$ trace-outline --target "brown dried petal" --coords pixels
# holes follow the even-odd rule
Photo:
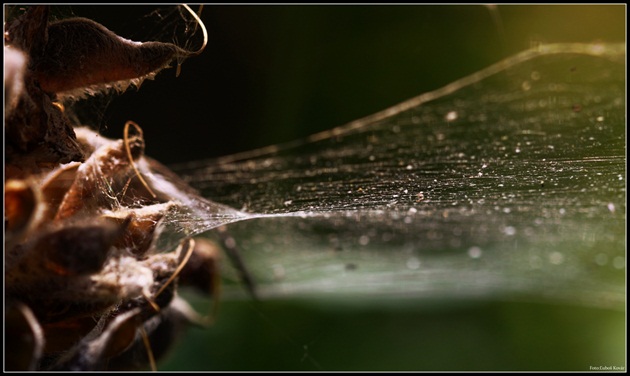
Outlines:
[[[5,185],[5,229],[9,234],[23,231],[27,226],[35,214],[37,203],[37,198],[35,190],[25,182],[21,180],[8,180]]]
[[[186,52],[172,44],[156,42],[137,43],[121,38],[103,26],[91,20],[83,18],[73,18],[51,23],[48,28],[48,40],[43,54],[34,66],[34,74],[44,91],[58,93],[88,86],[138,78],[160,70],[168,65],[172,59]]]
[[[74,183],[75,182],[78,169],[81,164],[78,162],[73,162],[61,166],[46,176],[43,180],[41,187],[42,201],[46,203],[44,210],[43,217],[48,220],[52,220],[55,216],[67,192]]]
[[[125,219],[118,217],[109,217],[119,223],[129,219],[129,224],[120,238],[114,245],[118,248],[123,248],[128,250],[135,256],[141,257],[145,255],[153,243],[156,228],[160,221],[164,217],[164,213],[160,211],[156,212],[151,212],[144,214],[137,214],[133,211],[129,211],[132,213]]]
[[[219,268],[220,250],[216,244],[204,239],[200,238],[195,240],[195,247],[190,259],[183,269],[180,275],[180,281],[182,285],[186,285],[194,287],[200,292],[211,296],[215,295],[220,285],[220,275]]]
[[[70,187],[59,207],[55,220],[59,220],[72,217],[81,213],[87,214],[92,213],[97,213],[99,209],[112,209],[119,205],[121,199],[125,196],[130,180],[135,172],[132,168],[127,156],[123,140],[108,142],[98,149],[79,167],[75,181]],[[132,155],[138,157],[143,154],[144,142],[136,141],[131,144]]]
[[[5,273],[6,291],[7,295],[19,297],[26,296],[33,302],[55,298],[51,294],[67,288],[68,281],[66,277],[82,275],[98,272],[106,261],[113,243],[120,237],[128,222],[117,225],[109,221],[98,220],[85,224],[69,224],[43,232],[40,236],[12,249],[8,250]]]
[[[82,225],[63,228],[44,237],[35,246],[40,249],[40,254],[46,261],[46,267],[59,274],[71,275],[92,274],[102,269],[104,263],[107,259],[112,245],[120,238],[129,223],[129,219],[118,225],[108,224],[102,220],[92,225]]]
[[[107,361],[110,357],[123,351],[133,342],[138,324],[137,317],[139,310],[135,309],[119,315],[112,319],[106,316],[102,317],[95,329],[91,332],[72,349],[60,359],[55,364],[51,366],[51,370],[78,370],[82,371],[97,370],[102,370],[107,368]]]

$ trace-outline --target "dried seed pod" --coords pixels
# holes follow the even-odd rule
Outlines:
[[[23,15],[5,24],[5,49],[16,53],[17,68],[9,70],[10,98],[6,101],[7,169],[5,184],[5,266],[6,298],[12,305],[4,322],[15,329],[13,345],[20,351],[11,369],[89,370],[140,366],[129,360],[136,350],[143,349],[146,356],[138,357],[155,368],[154,357],[162,354],[185,325],[205,323],[177,294],[179,280],[213,295],[218,291],[218,251],[212,246],[187,239],[175,250],[155,248],[162,222],[178,205],[177,199],[190,196],[193,191],[165,167],[144,156],[144,141],[140,127],[131,122],[126,125],[123,140],[109,140],[86,128],[73,127],[60,106],[53,101],[76,90],[87,92],[103,87],[118,87],[119,82],[136,82],[157,72],[172,60],[194,55],[173,45],[149,42],[141,44],[124,40],[94,21],[78,18],[48,24],[48,6],[33,6]],[[148,184],[142,174],[152,174]]]

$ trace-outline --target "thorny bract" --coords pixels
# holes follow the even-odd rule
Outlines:
[[[175,251],[156,249],[155,241],[161,230],[161,221],[170,211],[177,210],[178,202],[168,190],[147,183],[142,175],[151,174],[154,181],[178,179],[164,167],[145,156],[142,130],[132,122],[127,123],[123,140],[108,140],[86,127],[69,121],[65,108],[75,100],[102,90],[123,90],[155,76],[162,69],[200,52],[190,52],[170,43],[153,42],[137,43],[120,37],[100,24],[86,18],[73,18],[49,22],[49,6],[31,6],[19,16],[5,23],[5,207],[6,357],[8,369],[67,370],[128,369],[155,365],[155,358],[163,354],[184,325],[206,323],[177,293],[177,284],[190,284],[209,294],[216,293],[218,281],[216,264],[218,255],[215,245],[202,241],[184,240]],[[189,192],[181,180],[176,186]],[[184,6],[203,27],[198,16]]]

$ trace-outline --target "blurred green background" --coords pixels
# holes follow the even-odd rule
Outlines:
[[[146,82],[138,92],[129,92],[98,112],[92,121],[109,135],[120,138],[124,122],[131,119],[143,126],[149,155],[167,164],[214,157],[287,141],[341,125],[449,83],[539,43],[572,42],[625,42],[625,5],[508,5],[491,8],[483,6],[318,6],[205,6],[202,16],[209,33],[209,44],[202,56],[187,60],[178,79],[172,70],[163,71],[154,82]],[[167,370],[563,370],[589,371],[589,366],[625,366],[625,312],[597,308],[510,301],[415,301],[361,302],[307,301],[291,297],[278,301],[222,301],[218,323],[208,330],[190,329],[161,368]],[[124,37],[135,39],[143,32],[135,21],[151,11],[152,7],[75,6],[71,13],[97,20]]]
[[[625,366],[625,313],[581,307],[517,302],[466,301],[452,302],[428,301],[387,301],[364,304],[317,301],[286,300],[259,303],[230,301],[222,303],[216,324],[208,330],[190,329],[185,337],[175,345],[175,353],[162,365],[161,370],[195,370],[362,371],[546,371],[589,371],[591,366]]]

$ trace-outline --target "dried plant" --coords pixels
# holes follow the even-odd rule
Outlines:
[[[123,90],[153,76],[177,59],[178,63],[202,51],[189,52],[170,43],[152,42],[138,43],[123,39],[96,22],[83,18],[72,18],[49,23],[49,6],[30,6],[23,14],[5,23],[5,286],[7,308],[5,316],[5,355],[8,370],[63,370],[130,369],[155,365],[155,358],[162,355],[184,324],[207,324],[177,293],[177,284],[190,284],[209,294],[216,293],[218,284],[218,250],[211,242],[186,239],[174,250],[155,249],[162,219],[176,206],[172,191],[156,185],[157,176],[171,182],[178,179],[163,166],[144,155],[144,142],[141,128],[131,121],[126,124],[123,139],[109,140],[90,129],[70,122],[61,99],[77,99],[102,90]],[[183,182],[177,181],[178,189],[188,190]]]

